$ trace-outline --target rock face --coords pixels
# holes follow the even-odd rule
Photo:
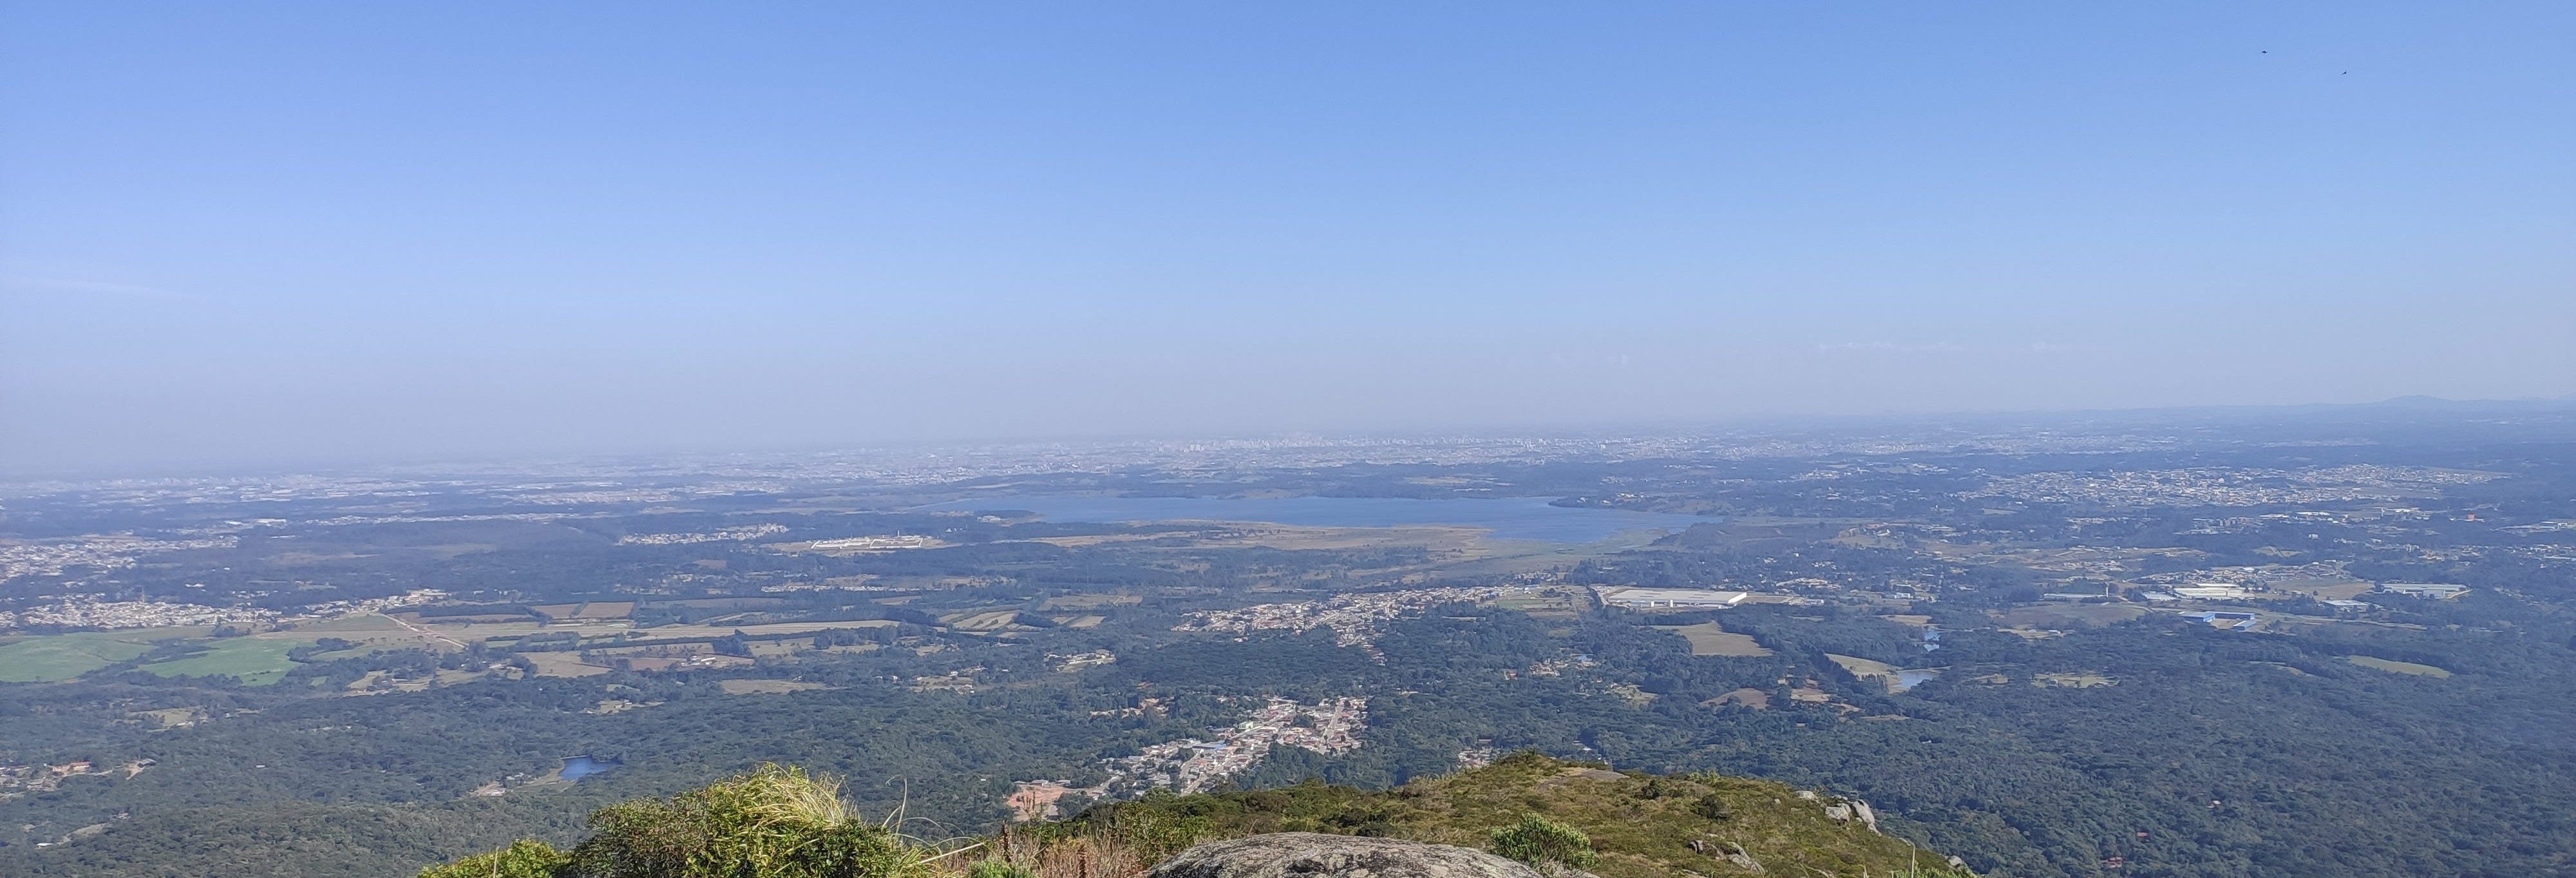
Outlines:
[[[1385,839],[1310,833],[1272,833],[1198,844],[1153,869],[1146,878],[1543,878],[1529,866],[1492,854],[1461,847]]]

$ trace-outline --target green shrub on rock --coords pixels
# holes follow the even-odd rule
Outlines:
[[[1581,869],[1590,868],[1597,861],[1589,839],[1581,830],[1533,814],[1525,816],[1519,823],[1493,831],[1491,848],[1496,854],[1534,866],[1556,865]]]
[[[664,800],[634,800],[600,809],[590,817],[594,835],[564,854],[535,841],[423,871],[421,878],[923,878],[931,873],[925,852],[888,828],[858,819],[839,797],[837,783],[790,768],[767,764],[754,771]]]
[[[555,878],[569,861],[569,857],[544,842],[532,839],[522,839],[505,849],[462,859],[455,862],[425,869],[419,878]]]

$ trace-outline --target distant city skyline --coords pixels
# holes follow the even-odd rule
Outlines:
[[[1793,8],[1738,4],[1109,5],[1069,8],[61,4],[1,2],[0,25],[0,472],[136,472],[323,462],[1015,440],[1627,429],[1825,416],[2569,397],[2576,373],[2576,7],[2546,3]]]

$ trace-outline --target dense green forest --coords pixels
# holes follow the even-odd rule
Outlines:
[[[289,826],[307,843],[395,858],[456,853],[521,833],[562,838],[587,808],[781,760],[881,782],[849,789],[862,807],[893,808],[958,827],[991,825],[1012,780],[1044,777],[1228,720],[1227,695],[1369,695],[1367,747],[1333,759],[1284,748],[1239,782],[1262,787],[1309,778],[1379,788],[1450,770],[1467,747],[1530,748],[1658,771],[1721,770],[1828,788],[1868,800],[1894,816],[1889,831],[2009,874],[2085,874],[2115,855],[2134,873],[2176,875],[2468,872],[2502,860],[2541,869],[2576,854],[2568,644],[2562,640],[2455,632],[2389,639],[2249,638],[2185,623],[2129,624],[2034,642],[1982,631],[1953,634],[1937,657],[1944,675],[1901,695],[1839,673],[1826,652],[1926,663],[1905,630],[1871,616],[1748,610],[1724,618],[1775,648],[1768,658],[1691,657],[1678,636],[1623,618],[1548,620],[1513,612],[1456,607],[1395,625],[1376,643],[1384,661],[1319,634],[1173,642],[1067,678],[1043,673],[972,694],[926,693],[874,681],[866,662],[794,669],[799,677],[843,688],[760,696],[726,695],[709,680],[646,674],[479,684],[360,699],[245,699],[259,711],[197,728],[119,736],[83,751],[93,762],[155,761],[137,777],[88,779],[0,804],[10,823],[108,824],[99,837],[57,852],[8,851],[25,874],[149,874],[177,853],[251,849]],[[577,784],[487,800],[469,795],[477,785],[579,753],[622,761],[618,769]],[[2397,675],[2349,663],[2352,654],[2440,663],[2451,678]],[[1743,687],[1774,693],[1769,710],[1703,704]],[[1553,678],[1505,673],[1574,654],[1593,663]],[[2097,672],[2111,686],[2033,686],[2039,674]],[[1814,679],[1836,702],[1801,706],[1783,682]],[[608,695],[660,705],[606,715],[583,712]],[[1134,705],[1143,696],[1169,700],[1156,715],[1085,717]],[[66,703],[107,695],[57,686]]]

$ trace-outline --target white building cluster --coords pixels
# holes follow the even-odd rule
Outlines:
[[[284,618],[284,614],[267,609],[212,607],[203,605],[154,601],[102,601],[90,596],[74,596],[54,604],[31,608],[16,613],[0,612],[0,629],[19,627],[50,626],[90,629],[116,629],[179,626],[199,626],[274,622]]]
[[[1223,780],[1252,769],[1275,745],[1292,746],[1329,756],[1347,752],[1363,746],[1358,734],[1366,727],[1366,698],[1351,697],[1326,699],[1311,707],[1275,696],[1251,718],[1217,735],[1216,741],[1187,739],[1148,746],[1140,755],[1107,760],[1109,779],[1090,789],[1076,791],[1096,799],[1161,787],[1188,794],[1212,789]]]
[[[2186,506],[2256,506],[2394,499],[2433,491],[2442,486],[2476,483],[2501,478],[2501,474],[2422,467],[2353,465],[2292,470],[2215,467],[2109,472],[2045,472],[1998,479],[1962,497],[1999,496],[2034,502],[2061,503],[2071,502],[2124,507]]]
[[[775,523],[766,523],[757,525],[727,528],[712,532],[647,534],[632,534],[621,537],[618,542],[622,545],[676,545],[731,541],[747,541],[787,533],[788,527]]]
[[[1608,606],[1632,609],[1721,609],[1737,606],[1751,597],[1748,592],[1693,589],[1622,587],[1595,587],[1595,592],[1601,602]]]
[[[230,536],[181,540],[166,540],[121,536],[93,536],[74,539],[10,544],[0,544],[0,581],[21,576],[60,576],[73,569],[90,568],[102,571],[132,567],[141,554],[199,549],[228,549],[238,546],[238,538]]]
[[[43,626],[100,630],[161,627],[270,624],[301,619],[365,612],[385,612],[425,605],[449,598],[449,593],[436,589],[415,589],[398,596],[316,603],[291,614],[269,609],[246,607],[217,607],[198,604],[154,601],[105,601],[94,595],[69,596],[58,602],[12,613],[0,610],[0,629]]]
[[[1536,594],[1539,589],[1522,587],[1446,587],[1440,588],[1342,594],[1323,601],[1263,604],[1237,609],[1198,612],[1172,630],[1234,634],[1239,637],[1261,630],[1306,631],[1323,627],[1334,631],[1337,643],[1346,646],[1368,646],[1384,622],[1440,605],[1459,603],[1486,603],[1508,595]]]

